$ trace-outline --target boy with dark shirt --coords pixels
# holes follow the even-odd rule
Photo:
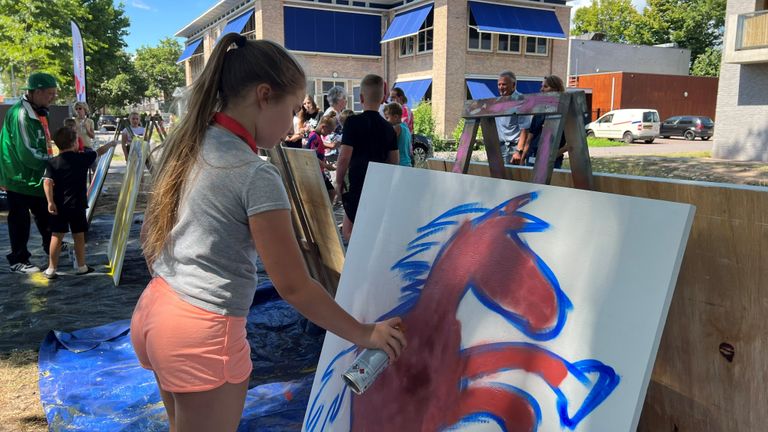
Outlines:
[[[114,141],[100,147],[96,152],[86,146],[83,152],[77,152],[77,133],[69,127],[63,127],[55,133],[53,139],[59,150],[59,155],[49,160],[43,177],[45,194],[48,204],[48,211],[51,215],[50,223],[52,234],[49,257],[49,265],[44,274],[48,279],[54,279],[58,276],[56,271],[64,235],[71,229],[74,241],[76,257],[79,267],[76,271],[77,275],[89,273],[94,269],[85,264],[85,240],[84,233],[89,229],[86,217],[87,199],[87,192],[86,181],[88,168],[92,165],[98,155],[105,153],[110,147],[114,147],[118,143]]]
[[[365,112],[348,118],[345,124],[341,141],[340,153],[337,161],[336,182],[337,196],[341,196],[345,212],[345,216],[342,229],[344,240],[348,242],[351,234],[369,162],[375,162],[395,164],[399,163],[399,154],[396,137],[392,127],[378,112],[379,106],[384,102],[385,88],[385,83],[382,77],[370,73],[361,80],[360,98]],[[346,191],[344,191],[344,179],[349,172],[349,183]]]

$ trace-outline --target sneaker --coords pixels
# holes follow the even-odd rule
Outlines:
[[[82,265],[84,266],[80,266],[75,273],[77,275],[82,275],[90,273],[94,271],[94,268],[91,267],[86,265]]]
[[[10,266],[10,271],[13,273],[26,274],[30,274],[39,272],[42,270],[38,267],[33,265],[29,262],[20,263],[14,264]]]
[[[47,279],[52,280],[58,278],[58,275],[55,270],[49,267],[49,268],[44,271],[43,274]]]

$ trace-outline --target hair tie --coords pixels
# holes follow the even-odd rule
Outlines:
[[[241,48],[245,46],[247,42],[247,38],[244,36],[240,35],[235,41],[235,44],[239,47],[237,48]]]

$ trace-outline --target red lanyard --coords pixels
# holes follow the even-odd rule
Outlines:
[[[214,114],[213,122],[217,124],[231,132],[248,144],[251,149],[256,153],[259,152],[254,138],[238,121],[222,112],[218,112]]]
[[[49,128],[48,120],[46,116],[38,115],[38,119],[42,125],[46,139],[46,143],[47,151],[48,155],[53,155],[53,150],[51,144],[51,138]]]

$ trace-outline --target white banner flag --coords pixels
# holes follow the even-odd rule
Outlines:
[[[83,42],[78,25],[73,21],[71,21],[73,54],[74,72],[74,82],[77,101],[86,101],[85,63]]]

